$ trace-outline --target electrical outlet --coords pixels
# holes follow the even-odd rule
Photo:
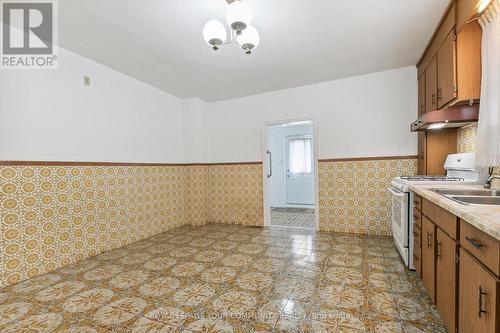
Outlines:
[[[88,76],[83,76],[83,80],[84,86],[90,87],[91,85],[91,78]]]

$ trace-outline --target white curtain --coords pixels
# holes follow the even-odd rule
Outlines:
[[[500,0],[493,0],[492,4],[482,16],[479,21],[483,30],[482,51],[482,76],[481,93],[480,110],[478,130],[478,138],[477,161],[480,166],[496,166],[500,165],[500,17]]]
[[[290,140],[289,149],[289,172],[293,174],[308,173],[312,172],[312,138],[301,138],[299,139],[294,139]]]

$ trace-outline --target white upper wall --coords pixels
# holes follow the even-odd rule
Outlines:
[[[409,126],[415,119],[417,112],[417,89],[416,68],[412,66],[403,68],[354,77],[312,85],[208,104],[207,130],[209,140],[207,144],[211,161],[223,162],[240,161],[262,161],[263,126],[265,122],[312,117],[317,118],[319,159],[352,157],[416,155],[417,151],[416,135],[411,133]]]
[[[319,158],[407,155],[416,155],[416,136],[409,132],[409,124],[415,119],[417,100],[416,68],[409,67],[345,79],[220,102],[207,103],[197,98],[182,100],[102,65],[60,48],[60,69],[53,70],[0,71],[0,160],[110,161],[115,162],[209,162],[262,161],[263,124],[268,121],[285,120],[306,117],[316,117],[318,125]],[[83,75],[91,76],[91,88],[83,86]]]
[[[185,158],[183,122],[183,101],[177,98],[125,75],[78,55],[60,48],[59,70],[0,70],[0,160],[108,161],[115,162],[183,162]],[[83,86],[83,75],[91,76],[91,88]]]
[[[204,125],[205,119],[205,114],[207,107],[207,103],[197,98],[183,100],[183,127],[184,149],[184,162],[193,163],[208,162],[209,160],[208,151],[206,145],[206,126]]]

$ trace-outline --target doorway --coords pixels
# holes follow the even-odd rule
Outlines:
[[[315,134],[315,120],[296,120],[265,124],[265,152],[264,167],[266,171],[264,176],[265,206],[265,226],[311,229],[317,229],[318,223],[316,199],[317,185],[317,164]]]

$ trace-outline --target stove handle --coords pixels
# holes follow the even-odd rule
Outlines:
[[[405,193],[397,190],[393,188],[389,188],[388,190],[395,196],[400,197],[404,197],[405,195]]]

